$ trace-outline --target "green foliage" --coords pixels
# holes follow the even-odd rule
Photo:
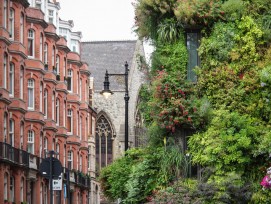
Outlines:
[[[158,70],[162,70],[166,69],[168,71],[173,74],[178,74],[173,72],[178,72],[179,77],[185,77],[187,70],[186,72],[187,66],[187,62],[188,56],[186,47],[184,41],[184,36],[178,40],[178,42],[170,43],[170,44],[158,41],[156,50],[155,50],[152,62],[152,69],[151,71],[152,75],[156,75]]]
[[[246,8],[245,2],[242,0],[227,0],[229,1],[225,1],[222,5],[221,8],[225,13],[225,18],[229,21],[234,21],[240,19],[243,13]]]
[[[166,18],[170,18],[173,17],[173,9],[175,2],[175,0],[136,0],[138,1],[134,4],[135,8],[135,17],[136,15],[135,21],[136,19],[135,26],[135,31],[138,35],[138,36],[142,38],[144,37],[146,38],[157,39],[157,34],[158,26],[161,20]]]
[[[234,171],[247,174],[249,173],[244,171],[249,168],[253,168],[250,166],[255,158],[254,154],[257,150],[261,140],[266,137],[270,137],[267,133],[263,124],[262,125],[258,119],[253,118],[248,115],[241,115],[235,112],[231,112],[223,110],[214,111],[214,116],[207,130],[204,132],[196,134],[189,139],[189,148],[193,155],[193,162],[198,163],[204,166],[213,166],[215,169],[215,174],[221,175],[222,173]]]
[[[176,8],[174,11],[174,13],[178,20],[182,22],[185,25],[193,26],[198,25],[210,26],[213,22],[220,20],[218,19],[224,19],[223,14],[224,16],[224,13],[221,9],[221,1],[219,0],[185,0],[181,1],[177,1],[176,4]]]
[[[163,42],[171,43],[176,41],[183,37],[183,29],[180,23],[174,19],[173,19],[169,18],[171,19],[166,19],[159,23],[157,33],[158,31],[158,41]]]
[[[115,200],[119,198],[123,199],[123,203],[141,203],[146,201],[147,197],[151,195],[155,189],[159,189],[167,185],[180,174],[185,171],[185,161],[181,150],[175,146],[168,146],[164,147],[139,149],[131,149],[126,152],[125,156],[118,159],[108,166],[102,169],[101,174],[99,178],[104,195],[110,200]]]
[[[199,48],[199,54],[201,58],[201,69],[208,69],[208,70],[222,65],[230,61],[230,53],[235,45],[235,36],[237,32],[236,26],[235,23],[228,23],[218,22],[220,23],[216,23],[210,36],[203,37],[201,40],[201,44]]]

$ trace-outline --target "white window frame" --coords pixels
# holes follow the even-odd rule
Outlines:
[[[67,121],[68,119],[67,123],[71,123],[70,124],[70,132],[68,128],[67,132],[68,131],[67,133],[69,134],[73,134],[73,110],[72,109],[68,109],[67,116]],[[69,121],[70,119],[70,122]]]
[[[80,155],[79,162],[79,171],[83,172],[82,171],[83,169],[82,166],[82,155]]]
[[[9,183],[10,196],[9,200],[10,202],[14,202],[15,196],[15,180],[13,176],[10,176],[10,185]]]
[[[48,45],[46,42],[44,45],[44,64],[48,65]]]
[[[32,58],[36,57],[35,56],[35,31],[33,29],[29,29],[28,32],[28,50],[27,48],[28,52],[28,56]]]
[[[8,121],[8,117],[7,113],[4,113],[4,119],[3,130],[4,138],[4,142],[8,142],[7,131]]]
[[[70,161],[71,164],[70,166],[72,170],[73,168],[73,152],[74,151],[70,150],[68,151],[67,160],[68,164]],[[69,168],[69,165],[68,166]]]
[[[44,89],[44,100],[43,98],[44,102],[44,118],[47,119],[48,115],[48,90],[46,89]]]
[[[79,119],[79,137],[81,141],[82,139],[82,116],[80,116]]]
[[[20,98],[23,99],[24,93],[24,70],[23,66],[21,66],[20,71]]]
[[[35,153],[34,144],[35,138],[35,134],[33,130],[28,130],[27,141],[27,147],[28,145],[27,149],[28,153],[33,154]]]
[[[48,13],[48,22],[53,24],[54,22],[54,10],[50,10],[49,8]]]
[[[28,85],[27,83],[28,93],[28,109],[33,110],[34,110],[35,104],[35,83],[34,79],[30,78],[32,79],[28,79]]]
[[[82,97],[82,78],[80,78],[79,85],[79,98],[81,101]]]
[[[41,81],[40,86],[40,91],[39,89],[40,95],[40,112],[43,112],[43,84]]]
[[[52,51],[52,65],[54,68],[55,64],[55,56],[56,52],[54,51],[56,51],[55,46],[53,46]]]
[[[24,124],[22,121],[20,124],[20,149],[23,149],[23,145],[24,133]]]
[[[67,79],[68,83],[67,85],[67,89],[69,92],[73,92],[73,70],[72,69],[68,69],[68,74],[67,78],[69,79]],[[70,90],[69,87],[69,83],[70,85]]]
[[[6,173],[4,173],[4,200],[8,200],[8,174]]]
[[[10,97],[14,97],[14,80],[15,72],[14,74],[15,68],[15,67],[14,63],[10,63],[9,72],[9,93]]]
[[[40,42],[39,46],[40,54],[39,52],[40,58],[40,60],[43,61],[43,53],[44,49],[43,46],[44,42],[43,44],[44,37],[43,39],[43,35],[41,32],[40,37]]]
[[[59,75],[60,75],[60,71],[59,66],[60,59],[59,55],[56,55],[56,74]]]
[[[3,4],[4,9],[3,16],[3,24],[4,28],[7,28],[8,22],[7,24],[8,14],[8,1],[6,0],[4,0],[4,6]]]
[[[4,53],[3,69],[3,86],[6,90],[7,88],[7,76],[8,62],[8,57],[7,53]]]
[[[46,155],[48,148],[48,139],[49,138],[45,137],[44,137],[43,141],[44,139],[43,147],[44,153],[44,157],[46,157]]]
[[[10,8],[9,21],[9,31],[10,37],[13,41],[14,39],[14,22],[15,22],[14,18],[14,14],[15,12],[13,8]]]
[[[12,119],[10,119],[9,122],[9,142],[14,148],[14,138],[15,140],[14,133],[14,127],[15,121]]]
[[[24,42],[24,16],[21,12],[20,19],[20,43],[23,44]]]
[[[59,125],[60,123],[60,102],[59,98],[57,98],[56,103],[56,125]]]
[[[60,146],[58,142],[56,145],[56,151],[58,154],[57,153],[56,157],[58,160],[60,158],[59,154],[60,156]]]
[[[24,200],[24,178],[21,178],[20,183],[20,201],[23,202]]]
[[[63,115],[62,119],[63,117],[63,126],[66,127],[66,101],[64,101]]]
[[[55,120],[55,92],[53,92],[52,97],[52,120]]]

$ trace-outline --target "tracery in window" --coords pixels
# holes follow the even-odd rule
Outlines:
[[[113,146],[112,141],[113,137],[113,131],[111,126],[109,122],[105,117],[104,115],[101,115],[97,121],[96,132],[96,162],[98,169],[102,169],[101,168],[106,166],[112,162],[113,156]]]

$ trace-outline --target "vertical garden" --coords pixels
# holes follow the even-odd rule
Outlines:
[[[109,166],[103,169],[100,174],[100,181],[104,195],[111,200],[121,199],[123,203],[232,203],[270,203],[271,189],[262,189],[260,183],[271,163],[271,100],[271,5],[270,0],[136,0],[135,5],[135,32],[142,38],[149,39],[155,48],[152,57],[152,61],[149,71],[151,81],[149,85],[143,87],[140,93],[141,101],[140,108],[145,120],[145,125],[148,130],[148,143],[145,147],[130,149],[124,157],[118,159]],[[196,174],[191,173],[191,168],[197,169]]]

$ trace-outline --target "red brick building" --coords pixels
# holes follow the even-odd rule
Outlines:
[[[90,72],[87,64],[81,61],[80,46],[81,32],[71,32],[73,21],[63,21],[59,19],[58,12],[60,8],[59,3],[46,0],[0,0],[0,182],[0,203],[6,202],[19,204],[23,203],[36,204],[49,204],[49,181],[40,175],[39,168],[40,164],[47,155],[46,151],[53,150],[60,153],[54,157],[58,157],[63,167],[63,180],[62,191],[54,191],[54,203],[78,203],[97,203],[98,197],[97,188],[95,180],[95,159],[95,146],[94,142],[96,113],[92,107],[91,98],[92,91],[90,87]]]

